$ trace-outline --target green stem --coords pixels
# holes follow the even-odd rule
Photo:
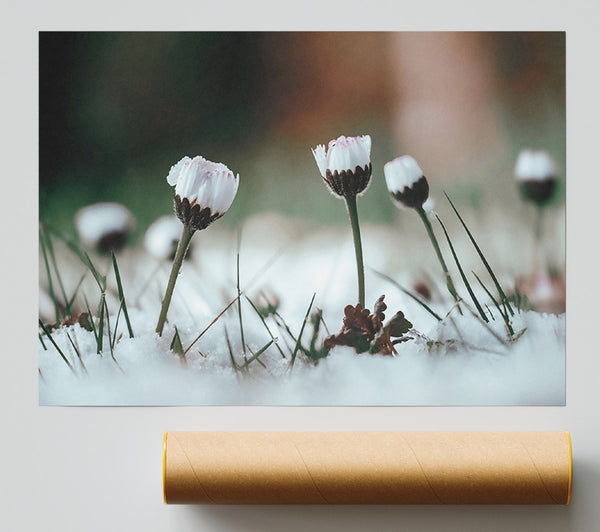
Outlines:
[[[179,241],[173,263],[166,291],[162,303],[161,311],[156,328],[156,332],[160,335],[162,335],[163,330],[175,285],[183,260],[194,232],[188,225],[184,225],[182,235]]]
[[[416,210],[424,224],[437,256],[437,257],[445,275],[447,288],[450,293],[456,302],[458,302],[459,298],[448,269],[441,252],[438,242],[436,238],[431,224],[425,212],[422,208],[417,208]]]
[[[345,198],[353,235],[356,259],[358,280],[358,296],[359,304],[365,309],[365,293],[364,270],[362,248],[359,224],[357,206],[356,195],[345,197]]]

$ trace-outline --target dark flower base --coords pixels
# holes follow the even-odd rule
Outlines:
[[[549,178],[541,181],[535,180],[529,180],[521,182],[520,188],[522,196],[525,199],[533,202],[541,206],[545,204],[551,200],[554,194],[556,187],[556,180],[553,178]]]
[[[425,176],[421,176],[418,180],[409,187],[404,187],[401,191],[397,191],[392,194],[394,198],[405,206],[411,208],[421,208],[424,202],[428,199],[429,193],[429,186]]]
[[[102,253],[108,254],[112,251],[118,251],[123,248],[127,240],[128,232],[126,231],[113,231],[102,236],[99,240],[96,246],[98,251]]]
[[[181,199],[180,195],[176,195],[174,201],[174,209],[177,216],[182,223],[189,226],[194,230],[201,230],[206,228],[213,222],[225,214],[223,213],[218,213],[212,214],[211,209],[207,207],[201,209],[199,203],[191,206],[189,200],[186,198]]]
[[[355,196],[363,192],[368,186],[372,171],[372,166],[370,162],[369,165],[362,168],[357,166],[354,171],[343,171],[339,173],[337,170],[333,173],[328,169],[324,178],[329,187],[336,195],[344,197],[351,196]]]

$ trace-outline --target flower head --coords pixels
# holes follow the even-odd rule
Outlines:
[[[159,260],[174,259],[177,245],[181,236],[181,224],[174,215],[166,215],[160,217],[150,225],[145,234],[144,241],[144,245],[149,254]],[[191,243],[184,258],[190,258]]]
[[[525,149],[520,152],[515,165],[515,176],[520,185],[521,193],[524,199],[531,201],[541,206],[548,202],[552,198],[556,184],[556,168],[553,159],[547,152],[542,150],[537,151]]]
[[[125,244],[129,235],[135,227],[135,219],[129,210],[122,204],[110,202],[89,205],[80,209],[75,216],[75,226],[81,242],[84,247],[93,248],[102,253],[107,253],[120,250]]]
[[[192,158],[186,156],[172,167],[167,177],[168,184],[175,186],[175,212],[180,221],[195,230],[200,230],[205,228],[218,218],[222,217],[232,204],[239,186],[239,175],[234,175],[224,164],[211,162],[200,156]]]
[[[371,139],[369,135],[354,137],[341,136],[337,139],[329,141],[327,150],[324,145],[319,145],[312,151],[321,174],[324,180],[335,195],[342,197],[355,196],[364,192],[369,184],[372,171],[372,166],[370,161]]]
[[[424,203],[428,200],[429,192],[429,186],[427,180],[419,166],[414,158],[408,155],[404,155],[393,160],[384,165],[384,173],[387,186],[389,191],[398,203],[406,207],[418,209],[422,209]]]

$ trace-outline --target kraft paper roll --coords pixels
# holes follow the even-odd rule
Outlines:
[[[570,504],[572,465],[570,436],[568,432],[167,432],[164,437],[163,480],[165,503],[194,504]]]

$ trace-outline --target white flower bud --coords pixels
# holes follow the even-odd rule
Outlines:
[[[324,145],[318,145],[312,152],[324,180],[334,194],[341,197],[355,196],[364,192],[369,184],[372,171],[372,166],[370,161],[371,139],[369,135],[354,137],[348,137],[342,136],[330,141],[327,150]]]
[[[521,194],[525,199],[533,202],[542,205],[549,201],[552,197],[556,186],[556,166],[551,156],[546,152],[542,150],[537,151],[525,149],[520,152],[515,165],[515,176],[520,185]]]
[[[400,205],[411,208],[419,209],[423,208],[424,203],[428,200],[429,192],[429,185],[421,169],[414,158],[408,155],[404,155],[393,160],[384,165],[384,173],[387,186],[389,191],[394,198]]]
[[[209,161],[200,156],[196,156],[192,159],[186,156],[171,168],[167,180],[170,185],[175,186],[175,211],[179,219],[185,224],[196,230],[204,229],[214,221],[224,215],[231,205],[238,189],[239,183],[239,175],[234,175],[225,165]]]
[[[166,259],[173,260],[176,250],[178,242],[181,236],[182,226],[180,221],[173,215],[167,215],[159,218],[149,226],[145,234],[144,241],[144,245],[149,254],[159,260],[164,260]],[[190,247],[187,252],[186,258],[190,257]]]
[[[135,227],[135,219],[129,210],[121,203],[97,203],[82,208],[75,214],[75,226],[83,247],[94,248],[103,253],[120,250],[125,244],[128,237]]]

